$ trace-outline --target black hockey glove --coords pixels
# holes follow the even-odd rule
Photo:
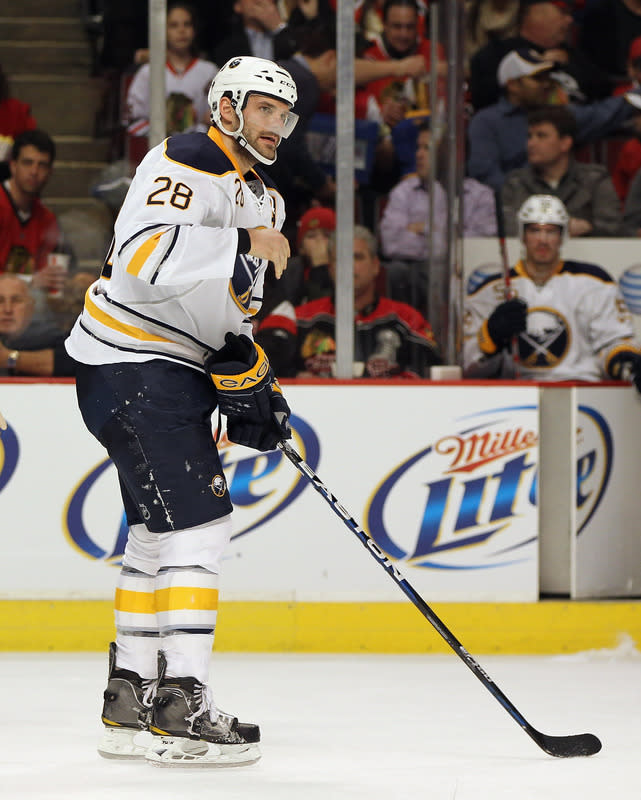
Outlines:
[[[629,381],[633,382],[637,390],[641,393],[641,356],[638,352],[625,350],[618,353],[613,356],[608,365],[608,372],[611,377],[616,380]]]
[[[290,410],[264,351],[247,336],[227,333],[224,346],[206,359],[205,366],[215,387],[220,411],[227,416],[227,435],[230,441],[262,451],[274,450],[280,440],[291,438],[289,422]]]
[[[498,350],[506,348],[514,337],[527,329],[527,303],[520,298],[512,298],[497,306],[487,320],[487,332]]]

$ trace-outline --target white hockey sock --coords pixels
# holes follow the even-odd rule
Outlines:
[[[159,561],[160,566],[155,583],[155,604],[162,648],[167,660],[167,675],[174,677],[192,676],[202,683],[207,683],[218,607],[218,577],[220,558],[231,537],[231,516],[222,519],[189,529],[173,532],[161,542]]]
[[[155,582],[155,591],[157,614],[160,629],[161,645],[167,660],[167,675],[174,677],[193,676],[203,683],[207,683],[218,607],[218,576],[201,567],[165,567],[160,570]]]
[[[155,604],[155,578],[158,567],[158,559],[162,538],[168,536],[150,533],[143,524],[131,525],[115,596],[116,646],[116,667],[134,671],[144,678],[157,677],[157,653],[160,641]]]
[[[157,677],[157,653],[160,641],[156,620],[154,591],[155,585],[155,577],[138,571],[124,565],[118,580],[115,599],[116,643],[116,667],[134,671],[144,678]]]

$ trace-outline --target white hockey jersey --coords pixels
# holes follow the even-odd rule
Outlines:
[[[170,138],[151,150],[141,162],[115,224],[114,239],[100,277],[88,290],[83,311],[65,343],[70,356],[83,363],[98,364],[166,358],[201,370],[206,353],[223,346],[227,331],[252,336],[250,318],[260,309],[266,260],[238,253],[239,228],[271,227],[280,230],[285,218],[283,198],[257,168],[243,175],[217,128],[206,133],[184,134]]]
[[[527,274],[520,260],[511,271],[511,290],[528,304],[527,329],[518,337],[519,373],[522,378],[540,381],[558,381],[571,380],[600,381],[608,378],[608,364],[612,356],[624,349],[639,352],[631,316],[613,278],[603,269],[594,265],[571,261],[560,261],[554,274],[542,285],[537,285]],[[496,353],[494,345],[487,332],[487,320],[492,312],[505,298],[505,282],[502,273],[490,276],[466,298],[464,324],[464,372],[469,377],[498,377],[506,353]]]

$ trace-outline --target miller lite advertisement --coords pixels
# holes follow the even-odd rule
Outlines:
[[[452,386],[404,383],[383,385],[284,385],[292,411],[293,446],[401,573],[430,601],[536,601],[539,597],[537,476],[539,456],[538,386]],[[72,383],[14,384],[1,384],[2,409],[9,426],[0,439],[0,511],[7,564],[0,587],[1,597],[111,599],[126,540],[127,529],[114,465],[81,423]],[[223,429],[219,447],[224,474],[234,505],[234,533],[223,564],[221,585],[226,600],[404,602],[404,596],[322,498],[279,450],[263,454],[228,442]],[[215,492],[222,478],[212,474],[211,490]]]

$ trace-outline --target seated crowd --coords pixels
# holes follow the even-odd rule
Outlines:
[[[497,236],[496,209],[501,207],[507,236],[520,236],[526,249],[533,234],[522,212],[532,197],[556,198],[567,215],[560,237],[641,236],[641,5],[617,0],[596,0],[590,3],[549,0],[468,0],[465,5],[466,154],[460,206],[463,236]],[[448,198],[442,180],[446,134],[438,111],[444,100],[447,65],[444,49],[429,29],[429,0],[363,0],[356,4],[355,116],[367,134],[371,160],[356,180],[357,220],[354,243],[355,328],[355,375],[374,377],[429,377],[429,367],[442,361],[426,317],[430,267],[442,263],[448,248]],[[252,55],[277,61],[290,72],[298,88],[298,124],[292,137],[281,142],[278,161],[264,168],[284,196],[292,256],[282,280],[266,279],[263,307],[254,321],[254,332],[282,377],[334,375],[335,179],[323,159],[319,120],[332,120],[336,112],[336,0],[227,0],[218,4],[169,2],[167,11],[166,114],[168,135],[209,128],[210,115],[206,91],[221,66],[235,56]],[[55,305],[82,306],[77,287],[88,285],[96,274],[78,271],[71,246],[64,242],[54,216],[38,199],[52,171],[56,147],[24,104],[13,98],[0,68],[0,148],[2,191],[0,195],[0,373],[66,375],[74,373],[57,348],[67,327]],[[150,81],[146,32],[146,2],[134,8],[120,3],[105,11],[97,70],[118,72],[124,130],[122,200],[135,169],[148,147]],[[485,308],[472,314],[476,332],[465,331],[474,365],[505,351],[505,343],[524,336],[525,311],[506,295],[505,320]],[[528,257],[513,268],[524,281],[530,272]],[[606,157],[595,158],[596,144],[605,144]],[[67,256],[68,276],[59,266],[61,252]],[[532,220],[543,232],[556,224]],[[614,375],[613,368],[604,362],[600,375]],[[120,199],[110,196],[109,204],[116,214]]]

